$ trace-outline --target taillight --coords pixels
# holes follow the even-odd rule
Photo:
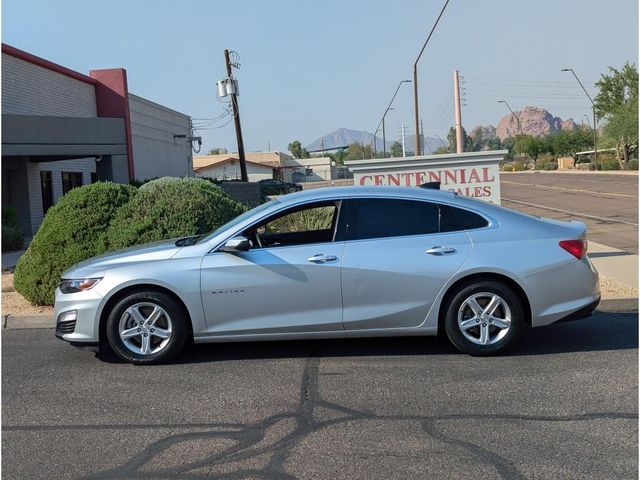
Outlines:
[[[574,256],[578,259],[582,259],[586,255],[588,246],[588,242],[585,240],[564,240],[559,242],[559,246]]]

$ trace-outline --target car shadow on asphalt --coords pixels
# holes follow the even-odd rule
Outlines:
[[[305,358],[311,356],[329,357],[406,356],[461,355],[444,337],[388,337],[381,338],[302,340],[230,343],[218,343],[190,345],[175,359],[170,363],[177,364],[199,363],[251,359]],[[530,355],[544,355],[562,353],[632,349],[638,349],[638,314],[633,312],[619,313],[601,312],[597,311],[590,318],[532,329],[527,328],[516,345],[507,354],[514,356]],[[102,360],[111,363],[124,363],[109,351],[102,351],[96,355]]]

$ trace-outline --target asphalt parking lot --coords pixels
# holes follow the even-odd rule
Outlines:
[[[4,478],[99,478],[359,479],[476,478],[637,478],[638,474],[638,325],[635,305],[607,302],[593,318],[528,331],[511,356],[478,359],[457,353],[444,341],[428,338],[307,341],[196,346],[173,365],[141,367],[120,363],[110,355],[98,357],[55,340],[52,330],[5,330],[2,335],[2,470]]]
[[[638,175],[632,175],[604,173],[600,174],[584,173],[527,172],[529,173],[501,173],[501,188],[502,204],[507,207],[533,214],[563,220],[580,220],[589,226],[588,237],[594,241],[636,254],[638,253]]]

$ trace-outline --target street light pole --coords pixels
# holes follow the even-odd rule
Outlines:
[[[392,110],[392,105],[395,98],[399,90],[403,83],[410,83],[412,80],[403,80],[399,82],[399,83],[385,111],[380,122],[377,127],[374,134],[374,139],[382,124],[383,136],[383,145],[384,155],[386,158],[386,148],[385,131],[385,127],[384,123],[385,117],[389,110]]]
[[[515,118],[520,132],[520,156],[524,155],[523,154],[523,133],[522,126],[520,121],[519,116],[516,115],[509,105],[505,100],[501,100],[497,102],[500,103],[504,103]]]
[[[416,137],[416,155],[421,155],[421,151],[419,121],[418,91],[417,76],[417,65],[432,35],[450,0],[446,0],[430,32],[417,57],[414,63],[413,68],[414,96],[415,125]]]
[[[598,166],[597,157],[597,125],[596,108],[595,103],[576,74],[572,68],[565,68],[560,71],[567,72],[571,72],[588,98],[592,105],[593,117],[593,125],[594,147],[594,164],[596,171]]]

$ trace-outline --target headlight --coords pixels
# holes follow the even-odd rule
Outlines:
[[[60,291],[65,294],[75,293],[91,289],[94,286],[102,279],[100,278],[90,278],[86,279],[62,279],[59,285]]]

